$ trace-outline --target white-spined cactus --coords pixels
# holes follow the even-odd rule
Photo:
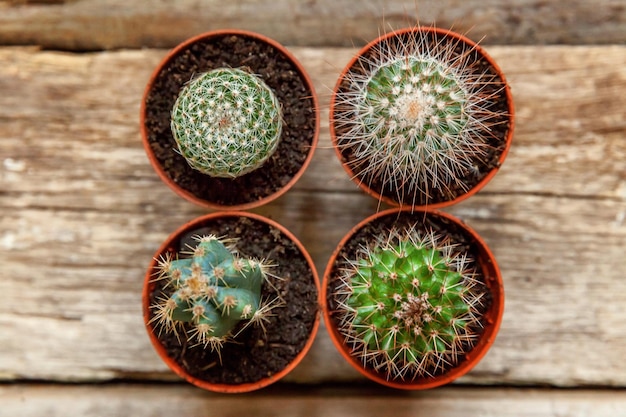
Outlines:
[[[375,191],[397,193],[392,199],[416,205],[432,203],[434,198],[452,199],[455,192],[464,192],[484,173],[479,172],[479,162],[486,160],[493,147],[490,143],[494,136],[493,126],[507,120],[506,110],[502,110],[493,103],[506,85],[493,71],[487,71],[475,48],[453,36],[418,27],[411,30],[396,32],[380,39],[344,73],[335,93],[332,119],[338,148],[349,153],[348,166],[364,183],[378,187]]]
[[[171,129],[179,151],[192,167],[205,174],[215,177],[235,178],[248,173],[260,167],[275,151],[279,143],[282,130],[282,116],[280,104],[274,93],[261,78],[242,69],[220,68],[198,75],[182,88],[171,112]]]

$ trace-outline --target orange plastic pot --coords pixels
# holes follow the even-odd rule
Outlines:
[[[424,390],[447,384],[469,372],[485,355],[494,342],[501,324],[504,308],[504,293],[501,273],[492,252],[478,234],[458,219],[446,213],[433,210],[412,211],[408,209],[393,208],[375,214],[363,220],[350,230],[342,239],[332,254],[324,273],[321,296],[323,313],[327,330],[334,345],[339,352],[350,365],[367,378],[380,384],[394,388],[408,390]],[[388,379],[385,374],[363,364],[362,360],[354,355],[351,347],[346,343],[345,338],[338,329],[338,312],[336,308],[337,302],[334,298],[333,290],[339,279],[339,272],[343,265],[346,246],[358,243],[356,236],[366,227],[373,224],[395,225],[399,218],[412,224],[427,224],[432,221],[451,226],[455,233],[461,233],[473,248],[477,265],[482,272],[491,302],[482,319],[483,330],[474,346],[457,365],[436,376],[430,377],[419,377],[412,380]]]
[[[514,127],[515,113],[512,95],[504,74],[493,58],[479,45],[463,35],[447,30],[431,27],[422,27],[418,26],[395,31],[382,35],[368,44],[358,51],[341,72],[336,84],[331,98],[329,119],[331,140],[337,156],[347,174],[364,192],[382,202],[395,207],[401,207],[409,206],[415,209],[436,209],[451,206],[473,195],[483,188],[496,174],[505,160],[511,145]],[[337,98],[338,92],[348,77],[346,75],[354,68],[358,68],[360,72],[363,65],[362,57],[381,44],[397,38],[400,44],[403,36],[415,36],[433,36],[440,42],[450,42],[457,46],[464,45],[465,50],[475,51],[479,57],[487,62],[503,86],[502,93],[506,100],[506,124],[508,128],[503,138],[503,143],[498,152],[496,160],[492,162],[490,168],[477,183],[473,185],[465,192],[459,194],[455,197],[438,201],[429,201],[422,204],[414,203],[413,196],[405,195],[401,202],[398,197],[382,190],[371,187],[362,174],[353,168],[347,155],[342,152],[337,130],[337,112],[340,106]]]
[[[243,30],[219,30],[201,34],[189,39],[172,49],[154,70],[143,94],[140,111],[140,128],[144,149],[152,166],[162,181],[180,196],[202,207],[218,210],[248,210],[265,204],[281,196],[300,179],[312,159],[319,138],[319,110],[318,99],[312,81],[302,65],[283,45],[263,35]],[[169,132],[171,106],[167,111],[157,106],[163,105],[150,98],[158,91],[157,85],[165,78],[175,74],[186,73],[186,78],[177,85],[176,91],[166,91],[168,103],[173,104],[180,88],[195,74],[184,69],[192,63],[181,62],[181,56],[194,55],[190,52],[209,45],[213,48],[228,37],[235,37],[259,44],[289,63],[295,75],[300,81],[304,91],[297,91],[283,84],[283,80],[277,78],[274,82],[280,89],[289,90],[289,94],[296,95],[291,101],[304,102],[309,99],[312,105],[299,115],[299,120],[314,118],[313,127],[309,125],[307,132],[307,143],[298,145],[298,151],[306,154],[298,169],[281,179],[281,183],[274,186],[269,190],[243,198],[239,202],[225,203],[192,190],[182,184],[177,178],[173,178],[165,168],[163,158],[157,156],[156,149],[163,145],[152,145],[155,129],[162,136]],[[209,60],[203,71],[225,66],[234,68],[247,67],[253,72],[262,73],[264,68],[252,68],[247,60],[239,56],[235,62],[224,62],[222,58]],[[222,180],[199,174],[197,181],[208,184],[205,188],[226,191],[233,186],[231,182],[218,183]],[[172,136],[168,151],[172,153],[170,164],[187,164],[182,156],[177,155],[176,145]],[[288,135],[294,136],[303,130],[300,124],[294,126],[284,126],[281,141]],[[249,181],[245,184],[268,183],[267,178],[258,174],[262,167],[244,176],[247,177],[257,175],[259,179]],[[153,114],[158,114],[158,123],[150,119]],[[284,110],[288,106],[278,95]],[[280,153],[280,144],[275,154]],[[219,186],[212,187],[213,182]]]
[[[303,359],[311,347],[318,330],[320,318],[319,305],[319,296],[320,290],[318,276],[312,258],[297,238],[286,228],[274,221],[254,213],[235,211],[217,212],[202,216],[180,227],[167,238],[156,252],[145,273],[142,296],[143,319],[149,338],[157,354],[172,371],[193,385],[209,391],[224,393],[243,393],[260,389],[276,382],[293,370]],[[303,336],[299,343],[304,342],[302,347],[285,367],[268,376],[264,375],[261,379],[236,383],[215,381],[214,378],[210,381],[194,375],[192,371],[168,354],[168,349],[159,337],[159,330],[152,322],[151,301],[156,287],[155,274],[157,270],[157,260],[166,253],[174,254],[180,251],[183,239],[201,230],[212,229],[219,222],[230,222],[231,228],[258,223],[272,232],[269,238],[273,243],[277,233],[283,235],[286,241],[290,241],[295,249],[291,249],[292,258],[283,260],[285,265],[289,265],[293,260],[293,256],[298,256],[303,258],[310,272],[307,276],[291,275],[290,280],[306,280],[307,286],[315,288],[315,297],[308,300],[308,305],[302,305],[301,309],[308,309],[301,315],[310,318],[305,324],[300,319],[280,316],[280,320],[292,321],[288,325],[295,327],[311,325],[306,341]],[[234,342],[226,342],[221,349],[221,355],[232,345],[238,343],[236,338]],[[242,366],[237,363],[231,366],[230,372],[235,372]],[[269,338],[276,327],[268,326],[266,330]],[[185,349],[204,349],[200,345]],[[267,343],[268,349],[274,349]],[[288,299],[289,293],[283,296]]]

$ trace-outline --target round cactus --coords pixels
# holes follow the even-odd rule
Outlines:
[[[171,287],[171,294],[161,298],[152,306],[155,312],[153,319],[163,330],[177,333],[187,325],[188,339],[198,345],[209,346],[214,350],[219,350],[226,340],[233,337],[232,333],[239,322],[246,320],[251,323],[261,321],[273,306],[261,303],[261,287],[266,275],[268,266],[259,261],[238,257],[232,246],[227,246],[228,241],[219,239],[214,236],[198,237],[198,243],[189,258],[173,260],[169,257],[159,260],[158,278],[167,280],[165,288]]]
[[[220,68],[202,74],[192,80],[182,88],[171,113],[171,129],[179,150],[191,167],[205,174],[215,177],[235,178],[259,168],[274,152],[278,145],[282,130],[282,117],[280,104],[271,89],[257,76],[240,69]]]
[[[476,51],[472,47],[452,38],[440,37],[419,29],[383,38],[356,61],[344,74],[334,98],[333,122],[339,148],[349,153],[348,166],[365,182],[385,190],[395,191],[397,201],[426,204],[441,195],[450,200],[458,189],[465,193],[481,174],[479,167],[489,154],[493,137],[492,127],[506,117],[506,112],[493,110],[495,98],[505,86],[493,73],[478,68]]]
[[[349,261],[350,267],[346,269],[338,292],[341,317],[339,328],[347,343],[353,347],[353,354],[386,375],[387,379],[410,379],[432,376],[456,364],[474,344],[481,327],[481,304],[484,293],[471,259],[462,253],[446,238],[433,232],[423,235],[410,230],[402,233],[391,231],[388,236],[379,239],[372,245],[359,251],[358,258]]]

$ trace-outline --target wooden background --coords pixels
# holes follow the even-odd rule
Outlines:
[[[626,410],[626,3],[622,0],[523,0],[361,1],[337,0],[151,1],[101,0],[4,0],[0,4],[0,416],[242,415],[337,416],[349,415],[510,416],[625,416]],[[482,234],[500,262],[506,290],[505,315],[500,333],[491,351],[473,371],[450,386],[419,393],[397,392],[370,384],[342,362],[322,327],[310,354],[283,382],[256,393],[234,396],[210,394],[183,383],[162,364],[151,347],[142,322],[140,296],[144,270],[160,242],[177,226],[206,212],[178,197],[157,179],[142,149],[138,126],[139,104],[147,79],[168,48],[190,36],[211,29],[230,27],[255,30],[285,43],[309,71],[321,100],[321,140],[309,170],[295,187],[277,201],[255,211],[274,218],[292,230],[310,250],[320,273],[343,232],[378,209],[377,203],[359,191],[342,170],[331,149],[327,124],[330,88],[356,48],[390,27],[398,28],[414,23],[419,12],[420,23],[451,27],[481,42],[508,75],[518,116],[513,146],[500,174],[477,195],[449,210]]]

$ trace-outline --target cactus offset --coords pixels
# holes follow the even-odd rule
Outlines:
[[[433,376],[456,364],[474,344],[481,327],[481,304],[484,293],[471,259],[459,251],[449,240],[433,232],[422,234],[409,230],[402,233],[393,231],[370,246],[361,248],[356,259],[351,260],[342,277],[342,283],[336,294],[339,301],[340,320],[339,329],[352,349],[354,355],[391,379],[410,379]]]
[[[228,241],[219,239],[214,236],[197,237],[198,244],[193,250],[189,258],[172,260],[170,256],[160,260],[158,264],[158,279],[167,279],[164,288],[171,287],[170,294],[161,298],[152,307],[155,312],[152,320],[163,330],[173,332],[178,336],[179,330],[186,328],[188,339],[196,345],[210,346],[212,350],[219,350],[224,342],[234,336],[233,331],[240,321],[261,322],[272,307],[272,303],[264,305],[261,300],[261,287],[267,273],[268,266],[260,261],[239,257]]]
[[[259,168],[274,152],[278,145],[282,130],[282,117],[280,104],[272,91],[260,77],[240,69],[219,68],[208,72],[193,79],[181,89],[171,114],[171,129],[179,150],[191,167],[205,174],[215,177],[235,178]]]
[[[354,66],[344,74],[341,86],[336,93],[333,114],[333,123],[338,134],[337,144],[341,150],[349,149],[350,159],[347,164],[364,182],[378,183],[382,190],[395,190],[397,201],[407,201],[413,204],[427,204],[436,194],[452,199],[456,190],[468,191],[469,185],[482,175],[479,166],[491,151],[489,141],[493,138],[492,127],[506,118],[505,112],[494,110],[494,100],[504,87],[500,79],[476,66],[474,48],[459,41],[416,28],[412,31],[385,38],[371,48],[369,53],[358,59]]]

